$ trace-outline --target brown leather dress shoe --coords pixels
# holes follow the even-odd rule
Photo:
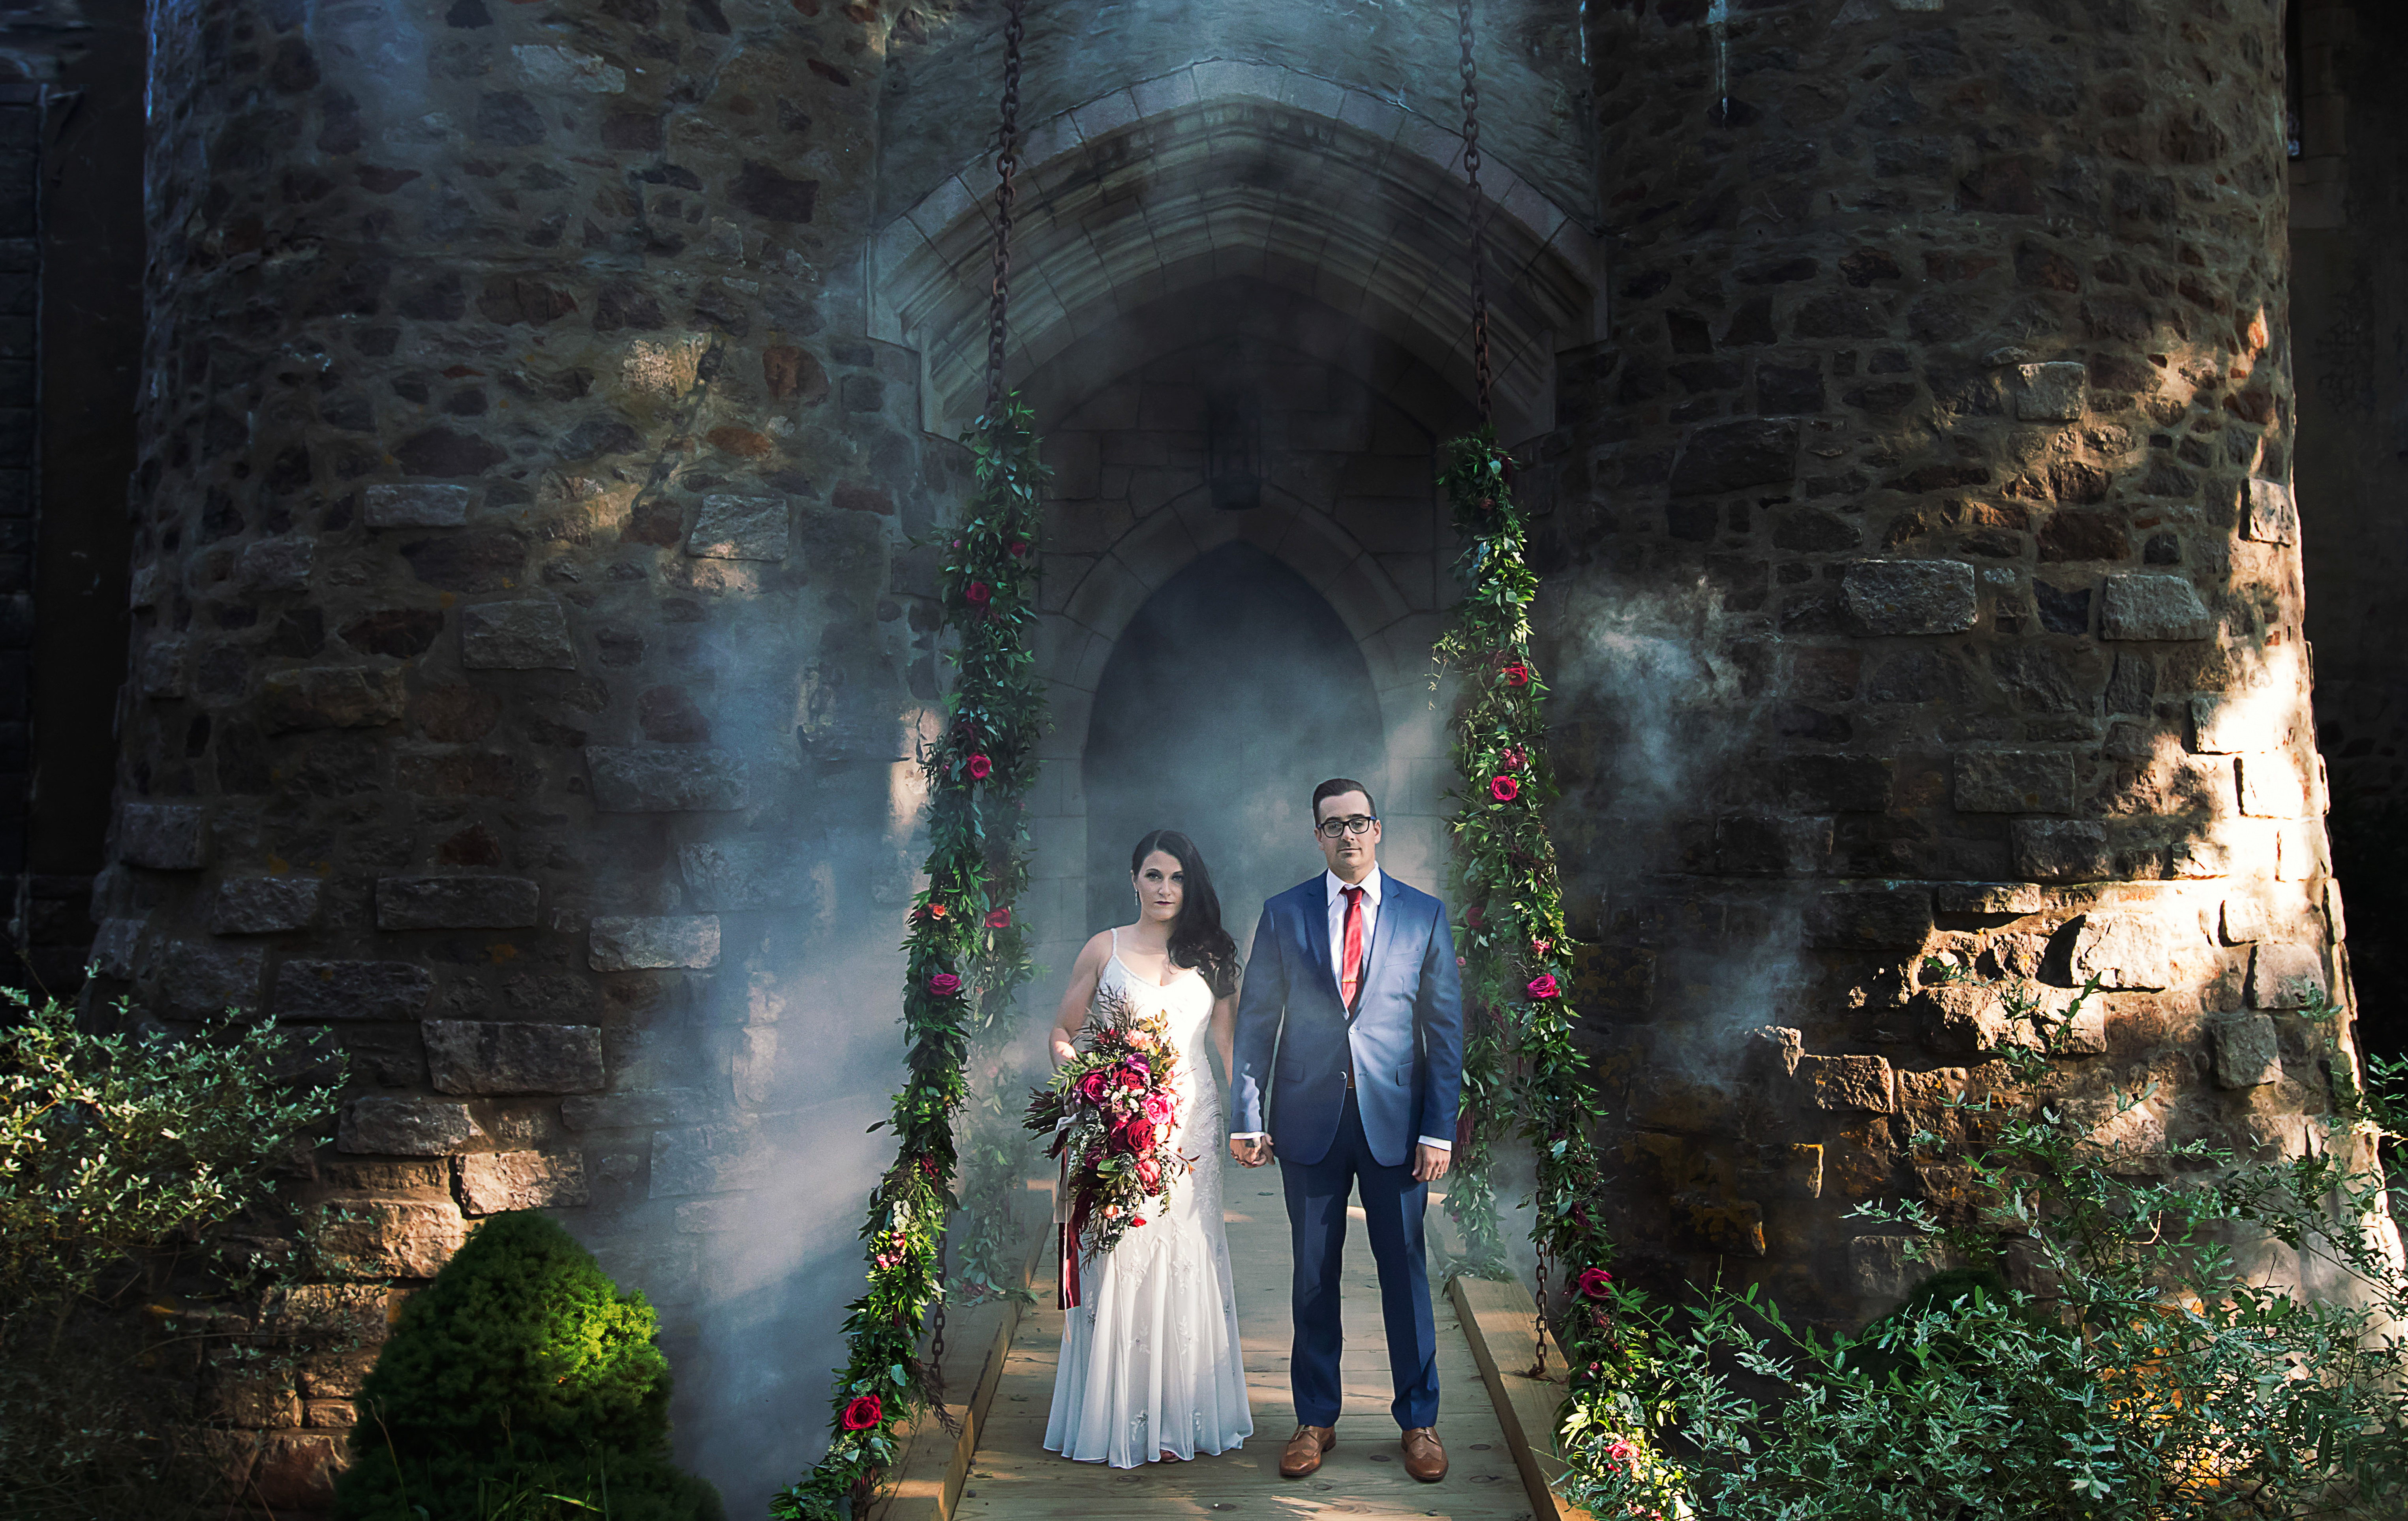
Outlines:
[[[1406,1428],[1401,1437],[1405,1470],[1412,1478],[1424,1483],[1435,1483],[1444,1479],[1449,1470],[1448,1457],[1433,1428]]]
[[[1301,1425],[1286,1445],[1280,1463],[1280,1471],[1283,1477],[1298,1479],[1317,1471],[1325,1454],[1335,1446],[1334,1428]]]

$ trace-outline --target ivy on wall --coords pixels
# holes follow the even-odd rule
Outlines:
[[[1526,562],[1526,524],[1512,490],[1512,460],[1488,431],[1450,443],[1441,477],[1463,551],[1456,567],[1466,593],[1436,654],[1464,687],[1454,748],[1458,775],[1453,832],[1466,1018],[1463,1103],[1447,1209],[1464,1236],[1473,1272],[1509,1277],[1493,1177],[1496,1146],[1516,1126],[1535,1161],[1532,1238],[1539,1256],[1541,1306],[1551,1310],[1550,1267],[1572,1313],[1548,1315],[1571,1366],[1570,1394],[1557,1426],[1587,1439],[1562,1447],[1574,1460],[1618,1467],[1643,1460],[1644,1425],[1630,1418],[1627,1392],[1639,1371],[1609,1306],[1628,1306],[1607,1267],[1614,1252],[1596,1197],[1604,1170],[1592,1133],[1601,1112],[1570,1011],[1571,955],[1555,854],[1542,811],[1558,795],[1545,750],[1547,686],[1531,653],[1530,611],[1540,582]],[[1596,1432],[1628,1434],[1598,1442]]]
[[[784,1521],[835,1521],[866,1500],[898,1454],[897,1430],[943,1398],[935,1371],[918,1355],[924,1319],[943,1295],[942,1244],[958,1162],[955,1117],[970,1096],[968,1063],[975,1038],[1000,1026],[1017,987],[1031,974],[1026,933],[1013,909],[1028,877],[1022,798],[1035,780],[1044,705],[1031,642],[1037,616],[1039,494],[1043,475],[1031,412],[1013,397],[965,436],[975,455],[973,499],[947,542],[940,575],[944,637],[957,676],[944,708],[945,729],[923,756],[929,788],[927,886],[914,897],[906,940],[903,1006],[908,1073],[886,1122],[897,1139],[896,1159],[872,1190],[864,1229],[868,1289],[847,1308],[848,1363],[834,1375],[828,1452],[810,1472],[771,1499],[770,1514]]]

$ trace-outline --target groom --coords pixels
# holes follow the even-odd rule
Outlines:
[[[1381,873],[1376,859],[1382,831],[1368,787],[1344,778],[1321,782],[1312,796],[1315,837],[1328,869],[1266,903],[1254,940],[1235,1024],[1232,1155],[1251,1168],[1280,1155],[1294,1250],[1292,1384],[1299,1427],[1281,1458],[1287,1478],[1312,1474],[1331,1447],[1342,1399],[1340,1274],[1350,1187],[1358,1189],[1378,1273],[1406,1471],[1424,1483],[1443,1479],[1449,1461],[1434,1429],[1439,1393],[1423,1227],[1427,1184],[1447,1172],[1459,1098],[1462,1043],[1460,980],[1448,921],[1440,900]],[[1278,1083],[1264,1118],[1274,1069]]]

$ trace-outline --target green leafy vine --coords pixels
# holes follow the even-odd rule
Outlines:
[[[991,1050],[1016,989],[1031,973],[1027,934],[1013,907],[1028,878],[1023,798],[1035,779],[1045,707],[1031,641],[1037,615],[1040,466],[1032,413],[1014,397],[999,416],[982,418],[964,438],[974,452],[975,490],[964,518],[951,530],[939,576],[943,616],[956,678],[945,706],[945,728],[923,755],[929,786],[927,886],[914,897],[904,944],[907,1075],[885,1122],[897,1138],[897,1156],[872,1191],[862,1234],[868,1258],[867,1291],[847,1308],[848,1363],[834,1375],[827,1455],[796,1483],[771,1498],[770,1514],[783,1521],[836,1521],[866,1502],[899,1453],[898,1431],[924,1410],[940,1406],[942,1390],[917,1349],[925,1314],[943,1296],[941,1244],[962,1164],[954,1118],[970,1098],[973,1042]]]

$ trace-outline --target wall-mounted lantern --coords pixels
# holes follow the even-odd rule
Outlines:
[[[1260,401],[1254,392],[1216,390],[1208,396],[1205,478],[1215,509],[1244,511],[1261,506],[1263,476]]]

